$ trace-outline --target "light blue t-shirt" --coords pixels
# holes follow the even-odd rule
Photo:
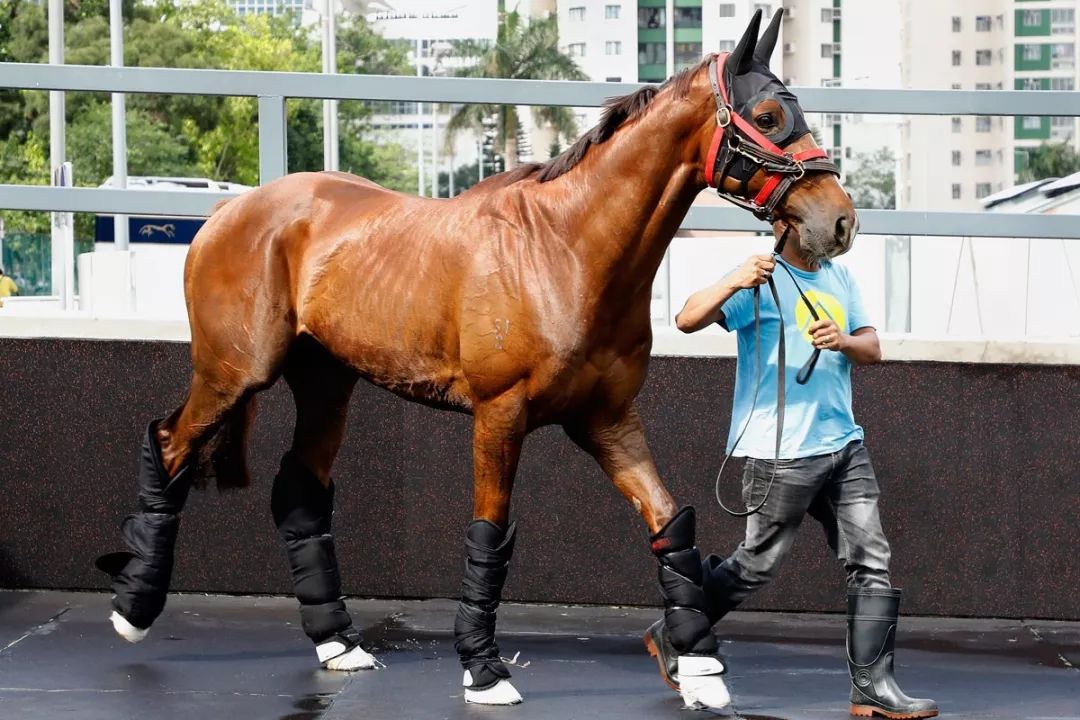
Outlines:
[[[807,329],[814,321],[787,272],[779,266],[772,273],[781,303],[786,331],[786,400],[781,459],[803,458],[838,451],[850,442],[863,439],[863,429],[854,422],[851,395],[851,363],[841,352],[823,350],[810,380],[804,386],[796,383],[796,376],[814,350]],[[760,289],[762,371],[755,410],[734,455],[771,460],[775,454],[779,317],[767,284]],[[833,319],[845,334],[871,325],[862,304],[856,284],[846,267],[824,261],[817,272],[807,272],[787,265],[821,317]],[[724,303],[721,324],[738,335],[738,358],[731,427],[727,447],[729,453],[750,412],[756,379],[756,354],[752,289],[742,289]]]

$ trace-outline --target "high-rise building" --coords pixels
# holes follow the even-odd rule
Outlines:
[[[255,13],[262,13],[280,15],[289,12],[295,12],[298,17],[302,15],[303,11],[311,8],[312,0],[230,0],[230,5],[238,12],[242,14]]]
[[[1000,89],[1035,90],[1074,90],[1076,83],[1076,0],[939,0],[932,2],[901,0],[904,22],[902,63],[905,86],[915,88],[979,90]],[[901,178],[901,206],[923,209],[960,209],[980,207],[984,198],[1013,185],[1027,164],[1029,152],[1045,142],[1078,142],[1075,118],[956,116],[952,117],[911,117],[904,124],[904,154]]]

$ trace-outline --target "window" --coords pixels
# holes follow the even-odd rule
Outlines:
[[[961,88],[961,84],[959,83],[952,83],[951,85],[951,89],[956,90],[960,90]]]
[[[569,19],[573,21],[584,21],[586,8],[581,6],[577,7],[573,7],[569,8],[568,13]]]
[[[675,61],[676,71],[681,70],[694,65],[701,60],[703,53],[702,43],[696,42],[680,42],[675,44]]]
[[[605,41],[605,55],[622,55],[621,41]]]
[[[1042,46],[1037,44],[1022,44],[1022,56],[1024,61],[1037,61],[1042,59]]]
[[[639,55],[639,65],[662,65],[666,64],[666,45],[662,42],[648,42],[646,43],[639,43],[638,47]]]
[[[1041,80],[1038,78],[1023,78],[1019,80],[1019,85],[1018,89],[1026,91],[1030,91],[1041,90]]]
[[[618,5],[605,5],[605,19],[617,19],[620,17],[620,13],[621,7]]]
[[[657,8],[641,7],[638,11],[638,25],[639,29],[656,29],[665,27],[666,21],[666,13],[664,8]]]
[[[992,83],[975,83],[975,90],[989,90],[993,89]]]
[[[978,166],[987,166],[992,164],[993,156],[993,151],[986,149],[975,150],[975,164]]]
[[[821,46],[821,58],[831,58],[840,53],[840,43],[823,43]]]
[[[835,15],[835,8],[829,7],[821,9],[821,22],[828,23],[833,22]]]
[[[952,66],[961,66],[961,51],[955,49],[952,53]]]
[[[961,166],[961,152],[956,150],[952,151],[952,166]]]
[[[961,18],[957,16],[952,16],[952,32],[961,32]]]
[[[702,9],[699,7],[677,7],[675,10],[675,28],[702,28]]]
[[[1070,117],[1052,117],[1050,123],[1050,133],[1051,139],[1058,141],[1065,141],[1072,138],[1074,129],[1074,118]]]
[[[719,16],[722,18],[735,17],[735,3],[720,3],[719,8]]]
[[[1023,14],[1023,26],[1028,27],[1037,27],[1041,25],[1042,21],[1042,12],[1038,10],[1026,10]]]
[[[840,114],[829,113],[824,115],[824,124],[828,126],[831,125],[837,125],[841,123],[842,118]]]
[[[991,132],[992,118],[985,116],[979,116],[975,118],[975,130],[980,133]]]
[[[721,40],[718,44],[718,52],[732,52],[734,49],[736,44],[734,40]]]
[[[1051,68],[1055,70],[1072,70],[1075,66],[1075,44],[1071,43],[1056,43],[1051,46],[1051,57],[1052,59]]]
[[[952,133],[962,133],[962,117],[953,117],[951,120]]]
[[[957,200],[961,199],[961,185],[956,183],[952,184],[952,199]]]
[[[609,76],[605,78],[606,83],[607,82],[611,82],[616,83],[622,82],[621,76]]]
[[[1041,118],[1037,116],[1024,116],[1022,123],[1022,128],[1025,130],[1037,130],[1041,129]]]
[[[823,78],[821,81],[821,87],[841,87],[841,82],[840,78],[832,78]]]
[[[586,43],[572,43],[567,46],[568,55],[572,57],[584,57],[586,53]]]
[[[1051,34],[1073,34],[1075,31],[1075,9],[1071,8],[1060,8],[1051,10]]]
[[[976,185],[975,194],[977,199],[981,199],[989,196],[992,192],[991,183],[985,182],[987,183],[977,183]]]
[[[986,49],[976,50],[976,66],[989,66],[992,62],[992,50]]]
[[[989,32],[992,28],[992,20],[990,16],[976,16],[976,32]]]
[[[1050,78],[1050,90],[1059,91],[1073,91],[1075,85],[1074,78]]]
[[[755,11],[760,10],[763,12],[763,18],[767,19],[771,17],[771,5],[768,3],[755,3],[754,8]]]

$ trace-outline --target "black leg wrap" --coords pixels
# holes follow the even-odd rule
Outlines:
[[[327,488],[290,452],[284,456],[272,489],[271,508],[278,531],[285,543],[296,596],[301,605],[301,615],[303,631],[317,644],[348,630],[353,626],[342,597],[340,576],[333,537],[330,533],[333,508],[334,488],[332,482]]]
[[[462,582],[461,597],[455,623],[455,646],[463,666],[470,671],[473,681],[471,689],[482,690],[492,687],[501,679],[510,678],[510,673],[500,658],[499,648],[495,640],[496,615],[514,546],[515,525],[511,525],[505,533],[487,520],[474,520],[469,524],[466,534],[466,553],[465,576]]]
[[[704,560],[702,564],[702,582],[707,601],[707,612],[711,624],[714,624],[739,605],[751,591],[736,575],[723,566],[724,559],[711,553]]]
[[[174,549],[179,527],[179,514],[185,504],[191,484],[192,469],[190,464],[181,469],[174,478],[170,478],[164,468],[155,432],[158,420],[148,426],[141,453],[138,478],[140,511],[128,516],[122,524],[122,533],[129,550],[103,555],[96,560],[96,566],[112,577],[113,607],[132,625],[141,629],[148,629],[164,608],[172,573]]]
[[[692,507],[687,506],[681,509],[658,533],[650,538],[652,549],[659,562],[659,579],[661,592],[665,603],[665,620],[673,647],[681,654],[695,654],[716,655],[718,647],[711,630],[711,622],[707,613],[708,604],[702,584],[702,564],[700,553],[694,544],[695,530],[695,515]]]

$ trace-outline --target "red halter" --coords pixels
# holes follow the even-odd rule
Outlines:
[[[708,69],[709,77],[717,104],[716,121],[717,125],[704,166],[705,179],[709,186],[716,188],[719,195],[740,206],[750,210],[759,218],[773,222],[775,209],[790,187],[809,171],[826,172],[839,176],[839,169],[827,159],[827,153],[822,148],[813,148],[792,154],[784,151],[733,110],[724,78],[724,69],[730,53],[722,53],[711,60]],[[723,181],[737,155],[746,158],[766,172],[768,177],[764,185],[752,199],[723,191]],[[748,192],[745,179],[744,191]]]

